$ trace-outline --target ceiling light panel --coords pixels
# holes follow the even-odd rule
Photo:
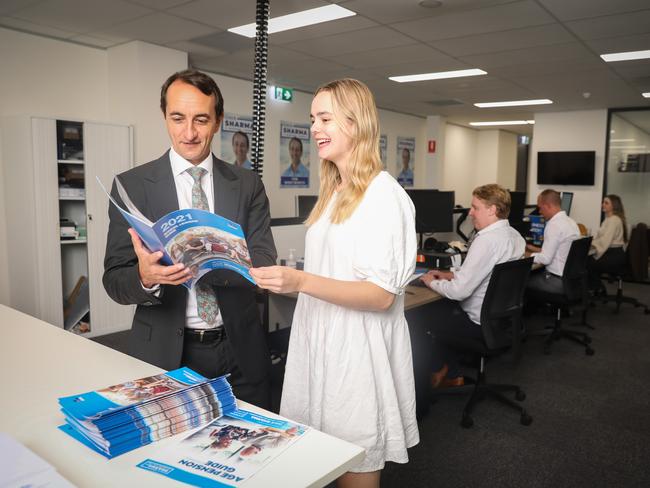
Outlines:
[[[407,82],[412,82],[433,80],[463,77],[485,75],[488,73],[480,69],[468,69],[464,70],[459,70],[440,72],[427,73],[411,75],[395,76],[389,77],[390,80],[402,83]]]
[[[523,100],[513,101],[491,102],[482,102],[473,104],[477,107],[482,108],[508,107],[517,106],[539,105],[550,104],[554,103],[548,99],[536,99],[534,100]]]
[[[327,6],[311,9],[270,19],[268,26],[268,33],[271,34],[325,22],[356,15],[356,13],[350,10],[337,5],[327,5]],[[256,36],[256,24],[253,23],[228,29],[229,32],[252,38]]]
[[[640,51],[635,51],[604,54],[599,55],[604,61],[609,62],[613,62],[635,60],[645,59],[650,58],[650,50],[644,50]]]

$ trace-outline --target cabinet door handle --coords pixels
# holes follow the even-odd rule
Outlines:
[[[92,214],[88,214],[88,220],[92,221]]]

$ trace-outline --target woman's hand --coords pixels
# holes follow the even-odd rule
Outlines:
[[[284,266],[269,266],[271,267],[251,268],[250,273],[260,288],[267,289],[275,293],[288,293],[301,291],[305,272]]]

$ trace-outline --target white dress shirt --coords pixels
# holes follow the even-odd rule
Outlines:
[[[175,152],[172,147],[169,154],[178,199],[179,209],[192,208],[192,188],[194,184],[194,179],[186,170],[194,166]],[[223,324],[223,320],[219,309],[215,322],[212,326],[205,322],[198,316],[197,305],[196,291],[193,289],[188,292],[188,296],[186,308],[186,327],[196,329],[207,329],[216,327]],[[214,212],[213,160],[211,154],[204,160],[198,166],[207,170],[208,173],[201,180],[201,186],[207,198],[210,212]]]
[[[501,219],[479,231],[475,236],[460,270],[454,272],[454,277],[450,280],[433,280],[430,285],[431,289],[450,299],[459,301],[461,307],[475,324],[480,324],[480,313],[493,268],[497,264],[522,258],[525,251],[525,241],[518,232],[511,227],[506,219]]]
[[[534,262],[544,265],[548,272],[557,276],[562,276],[572,241],[580,237],[580,232],[576,222],[566,215],[565,211],[560,211],[545,223],[544,238],[542,248],[539,253],[533,253]]]

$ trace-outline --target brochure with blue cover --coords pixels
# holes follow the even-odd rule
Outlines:
[[[283,419],[267,417],[246,410],[237,410],[211,422],[178,442],[166,448],[156,455],[139,463],[138,467],[193,486],[202,487],[236,487],[242,485],[256,473],[304,435],[308,427]]]
[[[163,438],[197,427],[236,409],[236,400],[225,376],[210,380],[185,367],[170,372],[129,381],[91,392],[59,398],[59,403],[67,423],[59,429],[109,458]]]
[[[205,274],[214,269],[227,269],[237,272],[254,284],[256,283],[249,272],[252,262],[243,231],[239,224],[211,212],[192,208],[173,211],[160,218],[154,223],[142,214],[133,203],[116,175],[115,184],[119,196],[127,209],[122,208],[118,202],[112,197],[98,178],[98,182],[111,201],[139,236],[144,244],[150,252],[162,251],[163,255],[160,262],[167,265],[182,263],[192,271],[193,278],[182,284],[189,289]]]

